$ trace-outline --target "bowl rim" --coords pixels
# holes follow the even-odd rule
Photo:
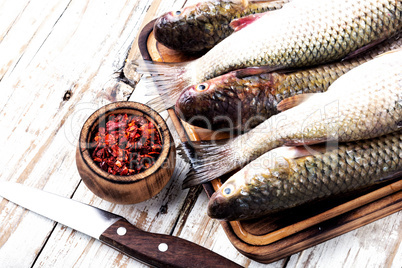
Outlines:
[[[114,183],[127,184],[138,182],[147,178],[160,170],[169,161],[167,161],[171,153],[171,147],[174,144],[165,120],[154,110],[145,104],[131,101],[118,101],[106,105],[98,109],[89,116],[81,129],[78,144],[80,156],[87,167],[98,176],[103,179]],[[132,175],[126,176],[110,174],[102,169],[95,163],[90,154],[90,139],[93,132],[102,121],[108,116],[112,114],[122,114],[128,111],[130,111],[134,114],[144,116],[154,124],[158,131],[162,141],[162,149],[160,154],[155,162],[151,167],[140,173]]]

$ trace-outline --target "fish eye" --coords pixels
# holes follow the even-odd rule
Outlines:
[[[178,14],[179,16],[182,12],[179,10],[174,13],[174,14],[178,16]]]
[[[199,84],[196,86],[196,90],[199,91],[203,91],[207,89],[208,87],[209,86],[205,83],[201,84]]]
[[[234,193],[235,187],[231,184],[228,185],[224,188],[223,188],[222,192],[224,196],[228,196]]]

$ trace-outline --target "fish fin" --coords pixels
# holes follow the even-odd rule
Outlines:
[[[192,145],[188,145],[189,142],[181,142],[176,148],[177,153],[181,156],[186,163],[192,164],[191,160],[194,156],[194,152],[191,147],[189,149],[185,148]]]
[[[142,60],[134,63],[137,66],[136,71],[143,75],[142,79],[147,87],[152,88],[156,88],[156,92],[152,91],[147,96],[156,96],[146,104],[150,106],[158,112],[161,112],[175,105],[176,101],[179,97],[183,89],[191,85],[190,78],[188,75],[187,70],[188,62],[178,63],[162,63]]]
[[[295,159],[313,155],[312,154],[312,152],[311,152],[303,146],[291,146],[293,147],[282,146],[269,151],[269,155],[270,154],[276,157],[283,157],[289,159]]]
[[[284,3],[284,1],[282,0],[249,0],[246,2],[253,3],[262,3],[266,2],[269,3],[273,3],[277,2],[280,3]]]
[[[387,51],[376,56],[375,58],[381,57],[387,55],[395,53],[400,52],[402,51],[402,47],[394,49],[393,50]]]
[[[249,5],[250,1],[248,0],[230,0],[229,2],[236,4],[243,5],[241,6],[247,7]]]
[[[257,3],[274,2],[280,2],[284,0],[230,0],[229,2],[236,4],[242,5],[244,7],[248,7],[249,4],[253,3]]]
[[[222,171],[225,171],[225,167],[229,165],[234,157],[234,153],[226,144],[229,140],[218,140],[216,141],[208,141],[186,142],[182,143],[182,146],[178,147],[179,153],[183,158],[191,163],[192,168],[183,182],[183,189],[187,188],[213,180],[223,174]],[[231,170],[229,166],[226,170]]]
[[[259,13],[250,15],[236,19],[232,20],[229,25],[230,25],[231,28],[236,32],[244,28],[248,25],[252,23],[260,18],[265,15],[266,15],[267,12],[263,13]]]
[[[325,144],[322,143],[326,141],[326,139],[320,139],[322,140],[317,140],[309,144],[303,143],[297,145],[286,147],[288,146],[283,146],[270,151],[274,154],[278,156],[282,156],[289,159],[295,159],[322,154],[339,148],[339,144],[337,142],[333,143],[334,142],[329,142]]]
[[[277,2],[279,3],[283,3],[283,0],[229,0],[233,3],[236,3],[241,4],[246,7],[251,3],[273,3]]]
[[[305,94],[296,95],[285,99],[280,102],[277,106],[278,111],[280,111],[282,112],[297,106],[311,97],[321,93],[303,93]]]
[[[366,45],[350,53],[343,58],[342,61],[349,60],[355,57],[360,55],[374,47],[387,39],[388,38],[381,38]]]
[[[328,141],[328,138],[326,137],[318,137],[320,138],[308,139],[299,139],[285,140],[287,139],[282,140],[285,147],[286,146],[303,146],[319,144]]]
[[[395,179],[402,176],[402,171],[395,171],[384,177],[377,179],[378,184],[379,183],[389,180]]]
[[[272,150],[269,152],[276,156],[280,156],[289,159],[297,159],[309,156],[311,156],[325,153],[329,150],[338,148],[335,146],[326,146],[321,144],[319,145],[306,146],[307,145],[303,144],[304,146],[290,146],[292,147],[283,146]]]
[[[259,66],[261,67],[252,67],[236,70],[232,72],[234,73],[236,78],[241,79],[245,77],[257,75],[264,73],[267,73],[275,71],[281,68],[282,67],[263,66]]]
[[[267,3],[276,4],[276,3],[280,6],[281,6],[285,3],[284,2],[283,0],[231,0],[229,1],[236,4],[240,4],[244,7],[248,7],[250,4],[254,4]]]

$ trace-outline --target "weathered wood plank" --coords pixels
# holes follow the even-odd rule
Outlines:
[[[30,56],[24,57],[25,54],[36,53],[39,49],[57,21],[63,13],[65,8],[68,4],[70,0],[34,2],[20,0],[18,1],[9,1],[3,2],[0,13],[0,56],[2,60],[0,64],[0,81],[4,76],[11,74],[17,64],[23,64],[24,58],[29,60]],[[37,14],[41,14],[39,17]]]
[[[190,1],[182,0],[165,1],[159,0],[154,0],[148,11],[142,20],[140,30],[150,21],[166,12],[173,10],[180,9]],[[130,82],[131,84],[135,85],[139,82],[140,77],[135,71],[132,64],[126,64],[123,71],[125,76]],[[134,40],[133,45],[131,48],[127,58],[127,62],[131,62],[141,58],[141,56],[137,45],[139,35]]]
[[[147,21],[166,11],[179,8],[184,4],[192,4],[197,1],[164,1],[82,1],[72,0],[46,1],[11,0],[0,2],[0,87],[2,95],[0,99],[0,143],[2,150],[0,160],[6,168],[0,169],[1,180],[17,181],[76,199],[122,215],[141,229],[162,233],[171,233],[196,242],[248,267],[263,266],[242,256],[230,243],[218,222],[207,217],[206,210],[207,196],[201,191],[181,191],[181,181],[186,170],[183,162],[177,163],[183,170],[183,174],[177,174],[161,193],[152,199],[136,205],[115,205],[97,198],[81,182],[75,167],[75,147],[81,126],[88,116],[99,107],[112,101],[127,99],[133,89],[120,81],[120,72],[132,43],[135,51],[138,32]],[[5,267],[61,267],[148,267],[84,235],[0,199],[0,263]],[[312,264],[323,267],[332,262],[331,249],[335,249],[335,254],[341,258],[348,250],[356,252],[347,257],[346,265],[363,264],[367,255],[360,254],[359,245],[354,243],[348,247],[349,240],[375,242],[378,237],[392,237],[389,244],[385,245],[386,239],[380,243],[375,254],[370,251],[370,264],[399,267],[402,262],[401,233],[401,224],[390,224],[391,232],[386,228],[369,229],[370,239],[364,231],[356,233],[356,237],[343,236],[293,256],[287,267]],[[140,82],[130,99],[145,102],[143,95],[147,90]],[[376,256],[380,256],[382,247],[389,253],[387,261],[371,262]],[[279,261],[268,267],[286,266],[286,261]],[[323,257],[317,258],[310,257],[317,251],[323,252]],[[395,222],[400,222],[401,213],[385,218],[396,217]],[[71,98],[64,98],[69,91]]]
[[[130,1],[118,3],[114,1],[72,1],[67,2],[47,33],[42,35],[41,45],[35,48],[30,40],[23,40],[27,51],[22,54],[10,55],[13,59],[19,56],[11,70],[7,69],[0,84],[4,98],[1,99],[3,117],[0,123],[0,128],[9,130],[2,133],[1,144],[4,150],[1,159],[8,168],[0,170],[2,179],[17,181],[66,196],[72,195],[80,181],[75,165],[75,147],[81,126],[88,116],[96,109],[112,100],[119,100],[121,95],[128,92],[127,86],[121,85],[116,88],[117,78],[125,60],[129,48],[139,29],[139,24],[151,1]],[[8,266],[26,267],[31,265],[52,231],[54,223],[35,214],[24,210],[2,199],[0,210],[1,211],[0,234],[1,239],[0,260]],[[176,220],[180,205],[180,201],[184,200],[185,192],[179,190],[180,186],[172,180],[164,192],[149,202],[135,206],[118,206],[105,202],[94,196],[84,185],[80,186],[75,196],[78,200],[95,204],[124,216],[141,228],[156,231],[169,233]],[[110,259],[117,255],[116,251],[104,246],[100,246],[88,238],[76,234],[58,225],[49,240],[37,261],[42,266],[55,267],[54,263],[67,266],[72,263],[90,263],[99,254],[98,249],[110,253]],[[87,254],[75,249],[74,244],[87,248]],[[30,22],[31,18],[24,18],[20,23],[27,26]],[[66,91],[71,91],[71,98],[63,101]],[[118,92],[116,97],[110,100],[109,92]],[[59,237],[66,239],[67,243],[59,242]],[[67,259],[60,258],[66,252]],[[41,13],[32,14],[32,18]],[[10,44],[19,40],[10,40]],[[31,220],[33,214],[37,220]],[[109,262],[101,265],[109,266]],[[138,264],[130,259],[134,265]],[[78,243],[83,240],[88,242]]]
[[[402,233],[401,211],[392,215],[350,232],[326,242],[304,251],[300,254],[292,256],[287,266],[292,267],[307,266],[314,267],[328,267],[326,264],[330,262],[333,267],[400,267],[401,263]]]
[[[218,220],[212,219],[206,214],[206,209],[208,202],[208,198],[204,191],[199,196],[193,208],[185,218],[186,219],[180,218],[176,229],[173,235],[176,235],[186,239],[190,239],[196,243],[212,250],[223,256],[224,256],[245,267],[266,267],[266,265],[254,261],[244,256],[240,253],[237,250],[230,242],[225,233]],[[281,260],[270,265],[269,267],[284,267],[286,260]]]
[[[0,86],[18,81],[16,88],[9,87],[10,97],[6,98],[4,110],[5,119],[0,124],[9,125],[11,131],[1,140],[10,145],[7,151],[17,150],[11,155],[16,156],[24,155],[7,161],[10,170],[3,170],[2,177],[68,196],[72,195],[80,180],[74,164],[75,147],[80,128],[87,117],[96,109],[108,102],[126,98],[130,92],[130,88],[117,80],[127,52],[139,28],[139,23],[149,6],[143,1],[134,1],[118,6],[112,1],[99,3],[83,3],[76,1],[69,4],[36,53],[24,54],[28,62],[28,66],[17,63],[10,76],[5,76]],[[8,265],[28,266],[35,261],[36,255],[41,252],[34,265],[49,267],[82,265],[97,263],[101,266],[130,265],[137,267],[137,262],[120,254],[116,251],[58,224],[47,242],[46,240],[53,229],[54,223],[3,200],[1,210],[4,215],[10,215],[7,206],[19,211],[18,215],[4,216],[0,228],[3,232],[0,253]],[[92,194],[83,184],[79,186],[74,198],[115,212],[125,217],[142,229],[162,233],[170,233],[178,216],[187,191],[181,191],[181,184],[172,180],[160,194],[151,200],[134,206],[118,206],[101,200]],[[28,236],[31,242],[25,244],[24,252],[32,252],[30,257],[26,255],[22,258],[17,246],[32,228],[20,227],[24,224],[35,223],[36,233],[39,238],[35,240]],[[34,215],[41,221],[48,221],[48,226],[27,220],[25,214]],[[24,90],[29,84],[30,90],[28,98],[24,98]],[[70,100],[62,100],[68,90],[71,94]],[[16,112],[18,121],[7,114]],[[26,143],[18,145],[21,135]],[[29,116],[34,114],[38,115],[36,120]],[[11,225],[19,227],[14,229],[6,228]],[[98,258],[99,251],[104,258]],[[45,248],[40,252],[41,248],[46,242]],[[52,47],[58,48],[56,54]],[[28,79],[24,75],[29,71]],[[31,134],[23,136],[25,131]],[[105,21],[105,15],[110,17]]]

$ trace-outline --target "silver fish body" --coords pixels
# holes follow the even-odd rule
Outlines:
[[[227,180],[211,197],[208,207],[208,215],[213,218],[230,221],[254,218],[273,213],[333,196],[344,194],[363,189],[376,184],[387,178],[391,178],[402,171],[402,135],[399,131],[377,138],[342,144],[335,148],[328,148],[324,145],[309,148],[283,147],[267,153],[252,162]],[[301,157],[296,155],[301,153]]]

